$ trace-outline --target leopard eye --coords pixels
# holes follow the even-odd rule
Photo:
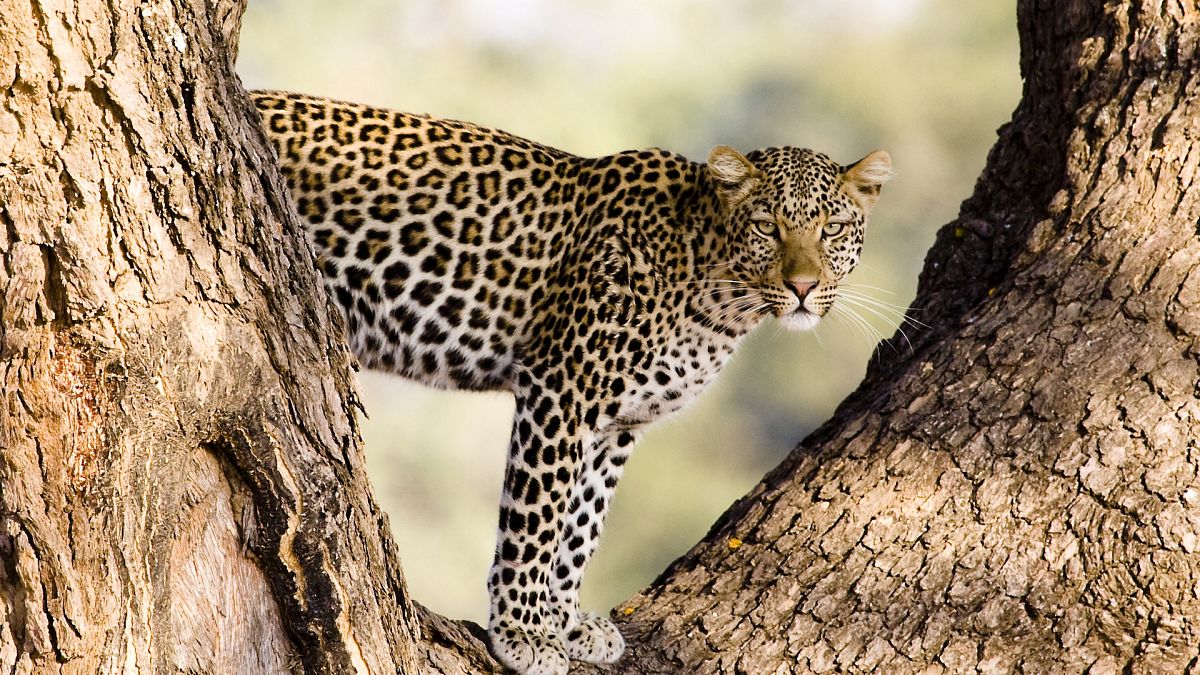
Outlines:
[[[827,238],[833,238],[839,236],[843,231],[846,225],[848,224],[847,221],[837,220],[830,220],[825,223],[822,229],[823,236]]]
[[[770,240],[774,240],[778,239],[779,233],[779,227],[777,222],[772,218],[759,218],[751,221],[752,228],[756,234]]]

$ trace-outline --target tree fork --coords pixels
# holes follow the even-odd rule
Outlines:
[[[922,323],[911,353],[878,350],[862,386],[693,549],[617,612],[631,645],[625,660],[604,672],[776,672],[884,669],[1180,672],[1198,667],[1200,617],[1200,403],[1197,399],[1200,286],[1197,194],[1198,8],[1183,2],[1024,0],[1017,3],[1025,92],[959,219],[943,228],[927,258],[915,303]],[[82,0],[70,6],[8,3],[0,13],[0,81],[8,83],[0,116],[0,353],[5,391],[0,443],[0,664],[23,672],[140,670],[499,673],[473,627],[435,616],[409,601],[394,545],[364,476],[348,355],[256,118],[231,69],[242,2],[118,6]]]

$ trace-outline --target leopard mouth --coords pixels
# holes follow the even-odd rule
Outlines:
[[[822,316],[811,311],[800,305],[793,310],[786,313],[779,317],[780,323],[787,328],[798,331],[812,330],[822,320]]]
[[[814,313],[807,309],[802,302],[790,308],[788,302],[777,302],[772,309],[772,312],[776,318],[782,319],[789,317],[802,317],[806,315],[814,315]]]

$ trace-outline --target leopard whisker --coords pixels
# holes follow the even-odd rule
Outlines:
[[[773,344],[783,330],[783,326],[776,322],[767,343],[769,345]],[[818,341],[820,345],[820,342],[818,337]]]
[[[851,291],[844,293],[839,293],[839,297],[845,297],[848,301],[852,299],[874,307],[882,311],[894,315],[895,319],[900,319],[900,323],[908,322],[917,327],[928,329],[932,327],[914,318],[907,313],[907,309],[892,303],[888,303],[872,297],[859,294]]]
[[[841,289],[866,289],[881,292],[890,295],[897,295],[894,291],[872,285],[842,282],[837,286]]]
[[[761,298],[761,292],[752,291],[749,293],[718,301],[706,308],[706,315],[702,324],[715,329],[718,323],[726,326],[734,315],[742,312],[742,307],[748,307]],[[723,292],[727,289],[719,289],[719,292]]]
[[[871,301],[880,305],[900,309],[908,309],[908,306],[880,299],[870,295],[860,290],[852,288],[838,287],[837,291],[839,294],[844,293],[857,297]]]
[[[848,328],[859,337],[870,342],[870,338],[863,331],[861,327],[851,319],[846,310],[838,306],[834,306],[829,313],[830,316],[836,319]]]
[[[844,303],[865,311],[882,320],[894,329],[899,327],[894,316],[887,313],[878,308],[872,306],[853,296],[848,295],[839,297]]]
[[[750,315],[753,316],[758,316],[764,309],[770,309],[773,303],[765,300],[757,304],[740,308],[739,313],[744,316]]]
[[[886,340],[882,334],[870,322],[860,315],[851,307],[838,306],[833,306],[842,313],[842,315],[857,325],[868,342],[872,344],[877,344]],[[889,343],[890,347],[895,351],[895,347]]]
[[[701,279],[699,280],[691,280],[672,283],[667,285],[666,288],[676,289],[683,288],[688,289],[701,287],[709,285],[726,285],[720,287],[749,287],[749,283],[738,280],[708,279]]]
[[[893,323],[893,319],[886,314],[864,303],[861,303],[856,299],[852,297],[845,297],[844,299],[849,304],[866,311],[892,325],[893,328],[899,332],[912,352],[913,348],[911,341],[900,324]]]
[[[736,318],[740,318],[769,306],[769,302],[762,301],[761,293],[760,295],[736,299],[741,302],[730,303],[721,311],[720,316],[722,323],[728,323],[730,319]]]
[[[819,332],[821,324],[817,324],[811,332],[818,343],[819,347],[824,351],[825,346]],[[777,329],[775,334],[772,338],[772,342],[782,330],[782,326],[776,323]]]
[[[727,268],[732,267],[736,262],[732,260],[727,260],[716,263],[703,264],[695,266],[699,269],[706,269]]]
[[[713,302],[708,307],[714,312],[720,313],[729,308],[748,301],[749,299],[743,295],[738,297],[719,299],[713,298]]]

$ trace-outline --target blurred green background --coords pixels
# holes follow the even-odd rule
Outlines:
[[[916,275],[937,227],[953,218],[980,171],[998,126],[1007,120],[1020,95],[1013,0],[739,0],[252,0],[245,16],[239,69],[247,87],[286,89],[465,120],[500,128],[585,156],[658,145],[702,161],[711,145],[728,144],[744,149],[782,144],[813,147],[846,164],[877,147],[891,151],[896,171],[873,216],[861,265],[848,281],[880,288],[871,295],[905,307],[915,294]],[[814,333],[790,334],[769,323],[750,338],[717,384],[691,409],[658,425],[640,446],[628,466],[600,549],[583,586],[584,605],[603,610],[630,596],[697,540],[732,501],[745,493],[858,384],[875,341],[845,324],[827,320]],[[512,407],[510,395],[433,391],[390,376],[365,372],[360,377],[369,417],[363,424],[369,468],[378,498],[388,512],[412,593],[422,603],[450,617],[486,620],[485,580],[494,544],[496,510]],[[895,327],[878,316],[864,316],[887,337]]]

